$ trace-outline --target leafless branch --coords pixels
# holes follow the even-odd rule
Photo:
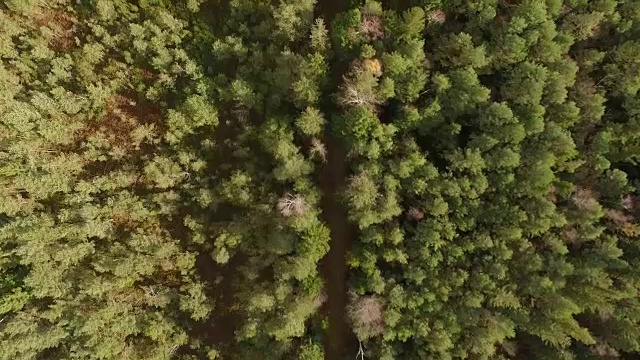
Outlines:
[[[626,195],[622,200],[622,205],[624,209],[629,210],[633,209],[635,204],[635,199],[630,195]]]
[[[363,88],[358,88],[357,84],[354,80],[350,79],[345,79],[345,82],[342,87],[342,95],[340,100],[343,105],[355,106],[362,105],[367,105],[371,106],[381,104],[375,93],[373,89]]]
[[[427,13],[427,19],[429,23],[436,23],[441,24],[445,22],[446,22],[446,14],[441,10],[434,10]]]
[[[157,294],[153,286],[146,286],[142,288],[147,296],[153,298],[157,296]]]
[[[326,163],[327,159],[327,150],[325,144],[320,140],[316,138],[313,138],[311,142],[311,146],[310,151],[311,154],[319,156],[323,163]]]
[[[173,356],[177,351],[179,347],[179,345],[174,345],[169,351],[169,358]]]
[[[278,208],[283,216],[288,217],[294,215],[299,216],[304,214],[307,210],[307,206],[302,196],[298,195],[299,194],[293,195],[288,193],[278,201]]]
[[[314,300],[314,305],[317,309],[318,308],[324,304],[327,301],[328,297],[328,296],[325,290],[323,290]]]
[[[380,17],[376,15],[371,14],[367,14],[363,16],[363,17],[358,34],[365,36],[369,41],[377,39],[383,36],[383,30],[382,21]]]
[[[361,340],[360,342],[359,340],[359,350],[356,356],[356,360],[363,360],[365,359],[365,355]]]
[[[424,218],[424,212],[417,208],[413,207],[409,209],[407,213],[407,217],[411,220],[418,221]]]
[[[607,211],[606,216],[618,226],[623,226],[633,220],[632,217],[626,214],[622,211],[612,209]]]
[[[592,211],[596,209],[598,205],[598,202],[596,198],[596,194],[590,189],[586,188],[578,188],[574,193],[571,200],[578,209],[586,211]]]
[[[384,305],[382,300],[376,296],[361,296],[353,299],[347,309],[348,314],[354,326],[353,327],[354,331],[359,339],[364,339],[382,334],[384,331],[385,326],[384,319]]]

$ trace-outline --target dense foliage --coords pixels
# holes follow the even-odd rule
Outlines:
[[[416,0],[412,1],[216,0],[81,0],[6,0],[0,8],[0,359],[319,359],[357,356],[368,359],[634,359],[640,352],[640,120],[640,2],[629,0]],[[354,338],[336,352],[325,335],[346,326]],[[348,264],[347,304],[326,297],[344,287],[335,262]],[[333,198],[337,198],[351,229],[335,221]],[[327,323],[331,312],[344,313],[344,324]],[[347,253],[329,251],[338,241]]]

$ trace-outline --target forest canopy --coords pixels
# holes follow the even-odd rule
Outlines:
[[[179,0],[5,0],[0,7],[0,360],[245,359],[321,360],[516,359],[590,360],[637,359],[640,353],[640,2],[632,0]]]

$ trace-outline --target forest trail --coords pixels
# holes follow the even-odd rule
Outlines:
[[[325,346],[325,359],[338,360],[345,358],[349,354],[349,350],[353,344],[353,351],[356,351],[356,340],[347,320],[346,307],[348,299],[347,290],[347,271],[346,256],[355,238],[355,231],[348,221],[346,209],[341,205],[339,193],[343,187],[348,170],[345,147],[341,140],[335,137],[329,129],[324,138],[328,151],[328,159],[320,174],[319,183],[323,193],[322,210],[324,219],[330,230],[330,249],[322,264],[323,273],[326,283],[328,299],[326,307],[329,323]],[[333,18],[336,14],[346,10],[348,4],[347,0],[320,0],[318,4],[322,16],[329,28]],[[334,61],[334,65],[331,69],[333,87],[337,87],[341,80],[346,67]],[[325,99],[328,108],[337,110],[332,98]]]
[[[329,253],[323,261],[323,269],[328,291],[328,307],[329,326],[325,348],[325,358],[337,360],[342,358],[346,355],[347,345],[354,340],[347,319],[346,311],[347,297],[347,272],[346,255],[354,238],[353,232],[347,220],[347,215],[344,207],[340,205],[339,191],[342,187],[347,171],[344,145],[337,139],[327,134],[325,141],[329,150],[328,161],[321,174],[320,184],[324,195],[322,205],[324,218],[330,229],[331,236]]]

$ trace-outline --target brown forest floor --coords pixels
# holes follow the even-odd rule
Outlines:
[[[322,209],[324,220],[330,230],[331,239],[329,252],[322,262],[322,268],[326,284],[328,299],[325,309],[328,316],[329,326],[325,344],[325,360],[338,360],[352,357],[348,356],[357,352],[357,341],[351,330],[347,319],[346,308],[348,299],[347,278],[348,268],[346,262],[346,256],[356,236],[356,230],[349,224],[346,211],[340,200],[340,193],[343,188],[348,171],[348,165],[346,161],[346,151],[343,143],[333,135],[330,130],[326,132],[324,142],[328,149],[328,160],[320,173],[319,184],[323,194]],[[333,18],[337,13],[347,10],[348,0],[319,0],[319,15],[325,19],[325,23],[330,27]],[[346,68],[345,64],[334,63],[331,70],[332,78],[332,86],[337,87],[341,81]],[[326,108],[336,110],[332,99],[326,99]]]
[[[325,222],[329,226],[331,236],[329,253],[323,260],[323,271],[326,283],[328,298],[327,306],[329,325],[325,347],[325,359],[339,360],[348,354],[347,348],[356,341],[347,322],[346,308],[347,299],[347,266],[345,257],[354,239],[354,232],[348,222],[344,207],[340,205],[339,191],[342,187],[347,170],[347,165],[345,161],[345,150],[343,144],[338,140],[329,135],[324,139],[329,149],[328,161],[321,174],[320,185],[323,192],[322,210]]]

